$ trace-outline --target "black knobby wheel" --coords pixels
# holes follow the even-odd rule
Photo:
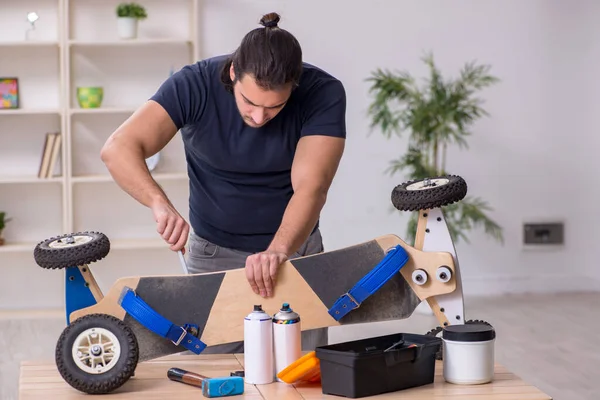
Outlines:
[[[34,259],[39,266],[46,269],[59,269],[88,264],[102,259],[107,256],[110,250],[110,241],[103,233],[90,231],[86,231],[58,236],[47,239],[37,244],[34,250]]]
[[[432,329],[425,334],[428,336],[440,337],[442,332],[442,327],[438,326],[437,327]],[[443,341],[440,345],[439,349],[436,353],[436,360],[442,360],[443,348],[442,350],[443,343]]]
[[[424,179],[407,181],[395,187],[392,192],[391,199],[393,206],[399,210],[404,211],[413,211],[430,209],[445,206],[462,200],[467,195],[467,185],[465,180],[459,176],[455,175],[445,175]]]
[[[72,387],[82,392],[90,394],[105,394],[111,392],[120,387],[133,375],[139,359],[139,350],[137,340],[129,326],[119,319],[113,316],[105,314],[90,314],[77,319],[66,328],[61,335],[56,346],[55,357],[57,367],[64,380]]]
[[[442,332],[443,328],[439,326],[436,326],[438,327],[432,329],[425,334],[428,336],[432,336],[441,337]],[[489,323],[483,320],[468,320],[464,322],[466,323],[464,324],[483,324],[487,325],[491,327],[492,325]],[[443,358],[443,341],[437,353],[436,354],[436,360],[442,360]]]

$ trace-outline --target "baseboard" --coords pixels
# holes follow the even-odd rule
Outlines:
[[[596,277],[588,276],[561,275],[525,276],[510,276],[512,275],[501,276],[463,277],[463,292],[465,296],[494,296],[508,294],[539,293],[564,292],[581,292],[600,291],[600,279]]]

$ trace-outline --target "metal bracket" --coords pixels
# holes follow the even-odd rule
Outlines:
[[[91,306],[97,303],[97,301],[91,289],[89,284],[86,280],[84,274],[78,266],[65,268],[65,303],[66,321],[67,325],[70,325],[70,316],[72,312]]]
[[[433,209],[420,211],[416,239],[414,247],[425,252],[446,252],[452,255],[454,263],[456,289],[450,293],[427,298],[427,301],[442,326],[460,324],[464,324],[464,303],[461,274],[454,244],[451,236],[441,208],[435,208]]]

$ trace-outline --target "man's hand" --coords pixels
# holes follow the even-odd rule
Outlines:
[[[286,254],[279,252],[264,251],[247,257],[245,268],[246,276],[254,292],[261,295],[263,297],[268,297],[272,296],[276,281],[277,271],[279,266],[289,258]]]
[[[170,203],[162,202],[151,207],[157,226],[157,231],[166,242],[171,245],[170,249],[174,251],[182,250],[187,242],[189,231],[189,225]]]

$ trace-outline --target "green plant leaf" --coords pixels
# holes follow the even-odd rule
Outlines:
[[[504,244],[503,229],[485,213],[491,209],[487,203],[479,198],[470,198],[468,196],[460,202],[449,205],[442,208],[448,229],[454,243],[457,244],[463,241],[470,244],[470,241],[467,232],[476,228],[483,228],[484,232],[501,244]],[[418,220],[418,212],[411,212],[406,231],[406,241],[414,244]]]
[[[116,13],[118,17],[126,17],[135,18],[139,20],[147,19],[147,12],[144,6],[134,2],[130,2],[128,3],[120,3],[116,9]]]
[[[369,94],[374,98],[368,108],[371,132],[377,127],[387,139],[409,133],[408,150],[396,159],[391,161],[385,172],[391,175],[401,174],[408,179],[420,179],[449,173],[446,169],[446,154],[449,146],[454,145],[463,150],[468,149],[468,138],[473,135],[472,126],[478,119],[489,115],[483,107],[484,100],[475,95],[479,91],[500,81],[490,73],[491,66],[478,64],[474,61],[465,63],[457,78],[445,78],[436,64],[433,55],[430,51],[421,58],[428,69],[428,75],[422,79],[422,85],[417,85],[417,79],[407,71],[394,71],[378,68],[366,79],[370,83]],[[486,214],[491,209],[486,202],[478,198],[465,198],[460,202],[444,207],[448,227],[452,236],[455,241],[468,240],[467,232],[476,228],[482,228],[486,234],[503,243],[502,228]],[[409,217],[407,239],[413,240],[419,213],[415,212]]]
[[[6,212],[0,212],[0,232],[5,228],[6,224],[12,220],[12,218],[7,218],[6,216]]]
[[[411,246],[415,246],[415,241],[418,222],[418,218],[419,214],[418,212],[411,212],[408,223],[407,224],[405,237],[405,241],[411,245]]]

